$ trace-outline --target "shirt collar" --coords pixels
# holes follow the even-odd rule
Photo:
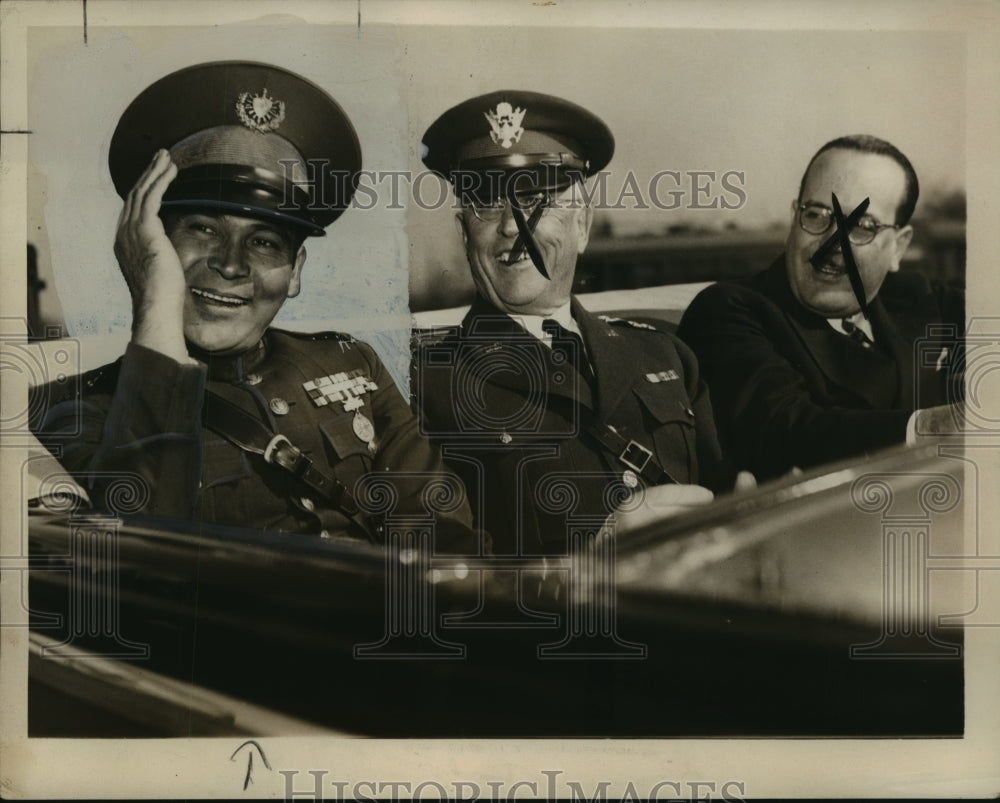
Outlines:
[[[826,321],[834,330],[844,335],[845,333],[842,323],[846,320],[859,329],[874,343],[874,336],[871,322],[865,318],[863,313],[859,311],[853,315],[843,318],[827,318]]]
[[[547,315],[521,314],[509,316],[529,333],[547,344],[551,339],[548,334],[543,331],[542,325],[545,320],[556,320],[564,329],[581,336],[580,330],[572,315],[570,302],[568,300],[564,305]]]

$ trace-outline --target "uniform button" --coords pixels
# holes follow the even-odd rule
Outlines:
[[[328,539],[332,538],[332,534],[327,530],[324,529],[319,533],[320,537],[324,539]]]
[[[287,401],[279,397],[271,399],[269,403],[270,408],[275,415],[286,415],[289,411],[289,406]]]
[[[311,498],[307,497],[302,497],[300,501],[303,507],[309,512],[313,512],[315,508],[315,504]]]
[[[253,385],[257,385],[261,383],[262,379],[261,374],[257,373],[251,373],[245,376],[245,380],[248,384]]]

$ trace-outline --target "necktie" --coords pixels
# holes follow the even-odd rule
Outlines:
[[[542,330],[552,338],[552,349],[554,354],[562,354],[567,364],[572,365],[589,383],[593,383],[594,377],[593,369],[586,357],[582,339],[579,335],[566,329],[553,319],[547,319],[542,322]]]
[[[873,342],[865,332],[848,319],[844,318],[841,323],[841,327],[846,334],[853,340],[858,343],[863,347],[869,349],[873,347]]]

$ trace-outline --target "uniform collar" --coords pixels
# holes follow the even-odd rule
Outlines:
[[[564,329],[577,335],[581,334],[579,327],[573,317],[570,301],[567,302],[549,315],[521,314],[510,314],[510,317],[529,333],[538,339],[546,343],[550,342],[551,338],[543,329],[543,322],[553,320],[560,324]]]
[[[233,383],[244,381],[247,374],[252,372],[265,360],[267,353],[267,333],[256,346],[239,355],[217,356],[189,346],[189,352],[191,356],[205,364],[207,368],[209,381],[215,381]]]

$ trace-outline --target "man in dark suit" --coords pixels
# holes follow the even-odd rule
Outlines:
[[[955,430],[961,417],[960,406],[945,407],[961,400],[960,339],[964,330],[964,295],[958,290],[932,286],[922,275],[899,272],[901,258],[914,233],[909,223],[918,195],[917,177],[908,159],[888,142],[864,134],[836,139],[823,146],[808,164],[795,203],[785,253],[767,270],[744,281],[712,285],[700,293],[685,312],[678,334],[695,352],[709,387],[722,443],[738,467],[750,470],[760,479],[914,440],[918,433]]]
[[[353,125],[335,100],[314,84],[281,68],[250,62],[214,62],[171,73],[144,90],[124,112],[110,145],[110,172],[123,201],[114,250],[133,299],[133,335],[122,359],[82,376],[82,393],[55,402],[36,425],[39,437],[85,485],[96,507],[115,510],[115,492],[131,479],[137,507],[146,514],[264,530],[385,541],[384,521],[364,506],[362,482],[372,478],[384,486],[386,472],[394,472],[395,515],[438,514],[437,547],[479,553],[468,506],[457,502],[445,511],[428,510],[429,488],[450,481],[458,494],[458,482],[446,470],[436,449],[418,433],[417,421],[372,348],[342,333],[289,333],[270,326],[281,306],[300,291],[307,236],[319,236],[349,206],[362,156]]]
[[[426,433],[442,445],[445,459],[464,479],[478,520],[491,532],[495,553],[564,551],[573,521],[594,532],[621,503],[627,508],[634,489],[646,488],[645,499],[665,514],[713,498],[704,486],[725,484],[710,404],[691,352],[660,325],[594,315],[570,295],[577,258],[587,244],[592,217],[584,181],[610,161],[615,143],[607,126],[591,112],[559,98],[523,91],[500,91],[471,99],[445,112],[426,132],[423,141],[425,165],[450,181],[463,206],[458,217],[478,295],[460,326],[440,341],[425,342],[414,359],[414,393]]]

